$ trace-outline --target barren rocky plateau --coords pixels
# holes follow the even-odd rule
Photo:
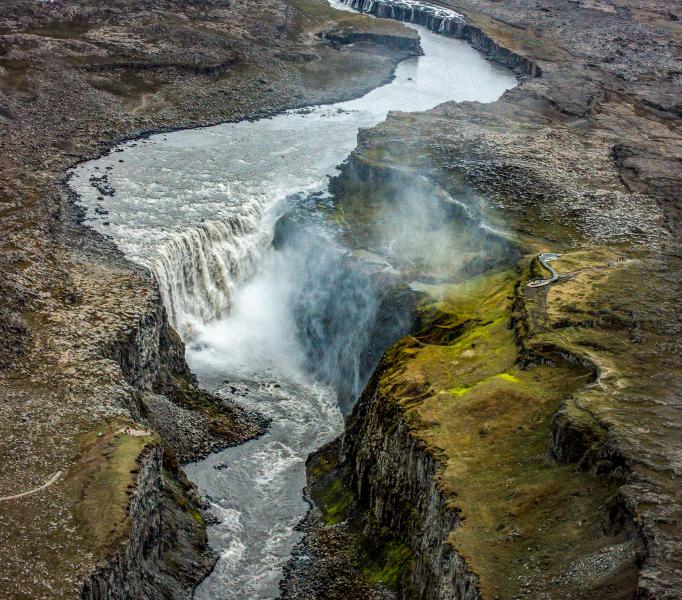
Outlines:
[[[23,499],[0,501],[0,593],[6,598],[187,598],[213,565],[199,499],[178,465],[258,434],[267,424],[260,418],[197,389],[184,359],[182,342],[168,324],[155,283],[148,273],[128,263],[109,242],[85,228],[63,181],[68,167],[108,151],[117,142],[157,132],[262,116],[290,108],[357,96],[389,79],[397,62],[419,51],[415,34],[396,22],[331,11],[322,0],[209,0],[189,4],[172,0],[18,2],[0,4],[0,499],[37,488],[59,473],[55,483]],[[425,168],[444,173],[443,186],[465,186],[489,199],[480,209],[491,223],[509,230],[527,257],[550,249],[564,253],[565,286],[528,295],[522,308],[524,331],[516,337],[520,357],[529,364],[557,361],[557,354],[595,372],[599,385],[570,395],[553,415],[545,449],[553,462],[596,481],[579,490],[604,489],[594,522],[635,544],[630,563],[585,594],[580,591],[581,569],[575,569],[546,597],[532,578],[513,585],[514,598],[682,598],[682,441],[680,249],[682,13],[678,2],[646,0],[447,0],[480,35],[469,40],[500,63],[511,54],[538,66],[539,76],[521,74],[519,85],[493,104],[448,103],[421,114],[391,114],[386,123],[362,133],[350,164],[358,169]],[[363,581],[350,550],[356,533],[326,525],[318,510],[306,544],[313,559],[308,572],[290,575],[285,593],[298,598],[384,597],[392,591]],[[469,564],[462,571],[471,583],[457,598],[504,597],[507,589],[478,551],[485,547],[478,538],[449,539]],[[432,440],[421,420],[412,421],[414,443],[446,465],[447,440]],[[357,419],[372,412],[380,384],[365,393],[350,428],[360,436],[373,434]],[[346,447],[344,474],[350,488],[358,484],[362,449]],[[359,31],[359,42],[344,46],[337,29]],[[453,500],[468,498],[447,484],[438,492]],[[403,360],[393,352],[380,369],[386,374]],[[532,563],[525,563],[501,562],[503,574]],[[368,508],[358,487],[357,514]],[[413,346],[395,350],[419,353],[420,336]],[[617,590],[612,576],[627,582]],[[144,435],[126,435],[131,426]]]

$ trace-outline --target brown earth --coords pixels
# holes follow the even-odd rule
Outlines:
[[[442,285],[424,287],[423,328],[390,349],[348,424],[338,476],[344,476],[345,489],[326,488],[317,501],[323,517],[334,514],[336,537],[353,530],[380,536],[389,531],[413,558],[394,567],[410,571],[420,560],[417,534],[421,497],[409,494],[425,482],[409,479],[414,456],[401,463],[408,446],[428,455],[438,465],[433,479],[454,523],[446,542],[467,565],[458,576],[476,589],[439,591],[438,598],[682,598],[682,377],[680,190],[682,178],[680,11],[678,2],[450,0],[443,2],[501,46],[539,65],[542,76],[526,79],[494,104],[447,103],[419,115],[392,113],[385,123],[360,134],[359,144],[337,186],[338,202],[346,214],[362,196],[391,202],[393,177],[426,174],[505,236],[522,254],[513,268],[497,266],[473,279],[456,275]],[[313,527],[310,572],[302,578],[294,569],[291,599],[319,576],[336,580],[327,570],[335,555],[319,544],[326,530]],[[533,290],[524,285],[542,273],[533,257],[546,251],[564,254],[554,265],[561,276],[557,284]],[[366,583],[367,569],[362,552],[339,560],[345,580],[352,571]],[[429,583],[427,577],[414,570],[393,589],[408,596]],[[341,598],[319,586],[307,589],[312,598]],[[310,476],[313,491],[327,474]]]
[[[431,333],[395,351],[410,356],[411,368],[389,381],[397,390],[415,382],[435,393],[422,397],[381,396],[399,406],[407,399],[412,435],[441,461],[442,490],[464,519],[449,540],[475,573],[484,596],[541,598],[540,591],[556,589],[548,597],[600,597],[679,598],[682,538],[680,375],[680,205],[682,141],[680,134],[680,4],[607,0],[454,0],[447,2],[498,44],[538,64],[542,71],[491,105],[449,103],[420,115],[392,114],[387,123],[363,134],[354,161],[380,170],[397,164],[429,173],[451,192],[474,190],[487,200],[476,206],[489,222],[508,231],[524,255],[517,271],[493,272],[474,292],[448,288],[447,303],[429,307],[427,315],[445,314],[458,333],[461,314],[494,312],[481,319],[482,350],[503,355],[500,373],[492,373],[484,361],[465,376],[441,366],[472,355],[465,336],[434,344]],[[176,2],[44,3],[24,1],[0,6],[0,232],[2,236],[0,304],[0,498],[42,485],[58,469],[68,474],[48,489],[0,507],[0,585],[9,598],[71,598],[99,559],[125,537],[127,491],[141,462],[162,444],[187,457],[255,433],[260,425],[249,416],[196,395],[176,338],[164,322],[156,290],[146,274],[132,268],[102,240],[81,229],[59,182],[68,165],[106,150],[113,141],[156,129],[194,126],[355,95],[387,78],[400,55],[365,42],[346,49],[314,35],[333,26],[332,39],[343,39],[354,26],[365,38],[406,35],[399,25],[344,16],[334,25],[328,9],[314,0],[247,2]],[[148,418],[149,406],[162,404],[169,393],[182,408],[201,415],[189,433],[168,432],[167,438],[120,436],[121,420]],[[511,289],[526,282],[534,252],[561,251],[561,281],[510,304],[495,278]],[[410,550],[398,545],[364,567],[369,583],[398,583]],[[552,535],[532,533],[539,513],[562,523]],[[500,496],[490,466],[505,470],[515,491]],[[506,421],[510,397],[522,399],[535,409]],[[352,557],[344,556],[340,598],[356,576]],[[331,524],[350,503],[345,492],[335,490]],[[111,497],[118,498],[103,527],[91,520]],[[511,581],[518,571],[532,573],[538,563],[557,580],[531,576]],[[585,368],[599,376],[596,385],[575,387]],[[522,322],[528,329],[512,338],[501,324]],[[482,414],[491,420],[481,434],[468,417]],[[491,457],[512,452],[524,460],[491,463]],[[562,383],[538,397],[539,389],[553,378]],[[468,481],[477,481],[476,492],[462,493]],[[343,532],[331,542],[348,547]],[[535,431],[522,445],[517,433]],[[366,580],[352,588],[366,594]],[[599,578],[603,566],[615,569]]]
[[[0,497],[15,495],[43,484],[58,469],[65,475],[37,494],[0,502],[0,587],[3,598],[63,598],[76,596],[97,563],[103,567],[84,593],[88,599],[129,577],[140,594],[187,596],[212,563],[196,498],[176,464],[259,433],[264,424],[258,418],[197,390],[185,363],[182,343],[166,322],[156,286],[149,274],[127,263],[110,244],[79,225],[77,210],[70,204],[62,178],[69,165],[104,152],[117,141],[147,132],[242,119],[293,107],[357,96],[389,79],[397,62],[418,49],[417,36],[400,25],[333,11],[322,0],[208,1],[197,3],[157,0],[94,2],[24,0],[0,5],[0,400]],[[155,591],[144,592],[144,579],[127,573],[130,561],[160,564]],[[146,536],[136,541],[168,546],[168,550],[139,558],[124,553],[129,535]],[[324,37],[338,30],[355,31],[367,40],[347,47]],[[124,433],[135,421],[152,427],[162,435],[134,436]],[[161,447],[165,471],[159,472]]]

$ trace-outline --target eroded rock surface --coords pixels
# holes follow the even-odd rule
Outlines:
[[[0,295],[0,498],[38,487],[57,471],[64,473],[53,485],[30,496],[1,502],[0,516],[0,588],[5,598],[58,598],[187,597],[213,564],[197,497],[177,465],[257,434],[266,424],[258,417],[197,389],[185,362],[183,344],[168,324],[155,282],[147,272],[128,263],[111,244],[79,224],[80,214],[67,195],[62,174],[76,162],[104,153],[117,141],[149,132],[253,117],[286,108],[356,96],[390,78],[395,64],[418,48],[416,35],[399,25],[335,11],[322,1],[223,2],[121,1],[108,3],[22,1],[0,6],[0,235],[2,239]],[[348,46],[325,38],[325,32],[340,28],[371,40]],[[110,192],[102,181],[101,194]]]
[[[541,77],[528,77],[494,104],[448,103],[421,114],[391,114],[386,123],[361,133],[358,146],[336,187],[338,203],[352,202],[356,182],[372,182],[376,197],[391,197],[391,177],[427,174],[517,248],[516,267],[494,266],[468,280],[456,277],[420,288],[425,292],[423,328],[390,348],[350,419],[334,465],[308,474],[320,516],[311,533],[310,562],[295,561],[287,597],[300,598],[301,579],[335,578],[326,571],[334,557],[318,544],[331,526],[354,535],[361,550],[339,563],[343,576],[388,584],[400,598],[680,598],[682,551],[680,372],[680,220],[679,192],[682,179],[679,110],[680,25],[675,3],[593,2],[484,2],[463,0],[443,3],[502,47],[540,67]],[[443,544],[464,562],[458,570],[422,541],[433,529],[428,491],[434,483],[442,501]],[[536,259],[541,252],[558,252],[558,281],[543,288],[527,288],[527,282],[545,274]],[[408,558],[396,561],[391,544],[405,544]],[[405,579],[388,576],[396,568]],[[431,473],[419,463],[436,465]]]

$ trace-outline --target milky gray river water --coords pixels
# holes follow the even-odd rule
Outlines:
[[[188,475],[208,499],[217,523],[209,527],[210,543],[220,557],[215,570],[196,592],[197,599],[256,600],[276,597],[283,567],[301,534],[293,529],[308,509],[301,494],[305,483],[304,463],[308,454],[340,433],[343,422],[334,391],[309,375],[290,299],[301,280],[317,282],[317,273],[300,273],[311,261],[297,261],[270,248],[274,224],[282,199],[296,192],[324,192],[337,167],[355,147],[358,130],[382,122],[389,110],[422,111],[448,100],[491,102],[516,83],[512,73],[486,61],[462,41],[441,37],[417,26],[425,55],[401,63],[392,82],[356,100],[285,113],[272,118],[158,135],[122,145],[109,155],[76,167],[70,183],[86,210],[88,225],[112,238],[129,258],[149,268],[157,278],[170,320],[186,342],[188,362],[204,386],[258,410],[272,418],[271,430],[259,439],[222,451],[186,468]],[[370,303],[350,313],[360,328],[373,309]],[[329,298],[329,280],[320,277],[318,298]]]

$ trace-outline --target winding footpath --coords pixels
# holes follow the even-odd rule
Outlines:
[[[0,497],[0,501],[8,501],[31,495],[47,488],[54,484],[62,475],[62,471],[60,470],[52,474],[46,483],[42,485],[22,493]],[[139,437],[147,435],[151,435],[151,432],[143,429],[137,429],[128,427],[119,429],[116,433],[117,434],[123,433],[135,437]]]
[[[42,485],[25,492],[13,495],[8,496],[0,497],[0,501],[4,501],[16,499],[30,495],[31,495],[49,487],[55,483],[59,478],[62,475],[62,471],[57,471],[50,477],[46,483]]]
[[[555,253],[543,253],[538,256],[538,258],[543,267],[551,273],[551,277],[548,279],[538,278],[531,281],[526,286],[534,288],[545,286],[557,280],[558,278],[558,272],[548,263],[557,259],[562,255]]]

